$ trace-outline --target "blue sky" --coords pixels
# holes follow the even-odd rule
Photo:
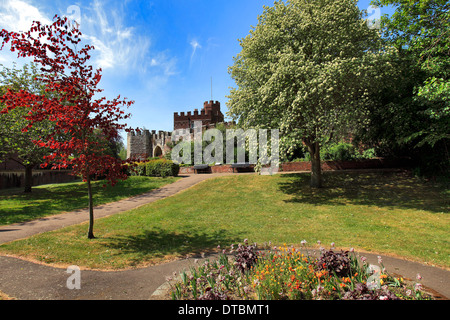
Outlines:
[[[228,72],[228,67],[233,64],[233,59],[240,51],[238,39],[245,37],[257,22],[257,18],[263,11],[263,5],[272,6],[274,0],[194,0],[114,1],[98,0],[94,1],[0,0],[0,28],[17,31],[28,30],[33,20],[50,23],[55,14],[67,16],[80,22],[81,30],[86,40],[96,48],[92,55],[92,63],[95,68],[102,67],[103,75],[100,85],[108,99],[120,95],[136,102],[128,111],[134,116],[126,122],[131,127],[144,127],[151,130],[164,130],[171,131],[173,127],[173,113],[202,108],[203,102],[211,99],[211,77],[212,79],[212,98],[221,102],[223,114],[227,111],[226,102],[229,89],[235,85]],[[21,62],[5,49],[0,52],[0,63],[9,67],[13,61]],[[368,9],[371,0],[365,0],[358,3],[360,9]],[[381,14],[388,14],[393,11],[381,7]]]

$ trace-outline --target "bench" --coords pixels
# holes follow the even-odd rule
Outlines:
[[[235,164],[231,164],[232,170],[233,168],[233,173],[238,172],[239,172],[240,169],[246,169],[243,171],[250,171],[250,170],[252,167],[250,163],[233,163]]]
[[[203,165],[194,165],[194,173],[197,174],[201,172],[205,173],[209,173],[210,172],[210,168],[209,165],[203,164],[205,165],[201,164]]]

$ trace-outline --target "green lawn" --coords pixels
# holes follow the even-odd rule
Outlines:
[[[31,194],[27,194],[23,193],[23,189],[10,189],[0,190],[0,225],[5,225],[22,222],[44,217],[50,215],[88,207],[88,199],[86,183],[80,182],[72,182],[70,183],[45,185],[34,187]],[[105,181],[97,181],[93,183],[94,205],[98,205],[116,201],[125,198],[140,194],[158,188],[169,183],[173,182],[178,178],[168,178],[130,177],[125,181],[121,181],[113,187],[109,186],[103,187]]]
[[[247,237],[251,242],[296,245],[305,239],[313,248],[319,239],[325,247],[334,242],[339,247],[389,254],[450,268],[450,246],[449,189],[432,183],[426,183],[402,173],[361,173],[325,172],[326,187],[320,190],[312,190],[309,186],[309,174],[286,174],[273,176],[235,175],[208,180],[176,195],[119,215],[97,220],[95,226],[96,240],[86,240],[86,226],[74,226],[0,246],[0,252],[26,256],[44,262],[65,265],[73,264],[90,268],[117,269],[156,263],[197,251],[214,248],[218,245],[225,246],[242,241]]]

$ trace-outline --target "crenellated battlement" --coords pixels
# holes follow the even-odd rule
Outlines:
[[[174,113],[174,130],[188,128],[192,128],[194,121],[202,121],[203,125],[207,127],[213,125],[217,123],[224,122],[224,116],[220,109],[220,101],[209,100],[204,102],[203,107],[200,111],[198,109],[194,109],[194,111]]]
[[[152,157],[156,157],[164,155],[166,151],[165,148],[167,142],[171,141],[172,132],[170,132],[151,130],[142,130],[128,133],[127,138],[127,158],[131,159],[144,161],[148,158]]]
[[[137,131],[128,133],[127,140],[127,154],[129,159],[141,160],[145,160],[150,157],[157,157],[163,155],[167,152],[167,142],[172,141],[172,133],[170,132],[151,130],[146,130]],[[220,102],[218,101],[211,100],[203,102],[203,106],[202,110],[196,109],[192,111],[184,112],[174,112],[174,130],[178,130],[183,129],[188,130],[192,135],[195,121],[201,121],[203,129],[213,128],[218,123],[224,123],[224,116],[220,109]]]

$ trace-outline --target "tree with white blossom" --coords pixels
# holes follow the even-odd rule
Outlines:
[[[355,0],[310,1],[304,0],[286,1],[276,1],[273,7],[264,7],[264,12],[258,19],[258,23],[244,39],[239,40],[242,50],[234,59],[234,64],[229,68],[229,72],[236,83],[237,88],[232,88],[228,99],[229,114],[242,128],[280,129],[281,146],[287,153],[292,152],[294,147],[302,143],[307,147],[312,163],[311,187],[322,187],[320,146],[338,135],[346,135],[354,128],[365,125],[366,113],[366,106],[370,104],[370,97],[378,88],[377,84],[382,78],[382,74],[388,70],[387,52],[382,47],[378,31],[370,27],[364,18],[367,13],[360,11]]]

